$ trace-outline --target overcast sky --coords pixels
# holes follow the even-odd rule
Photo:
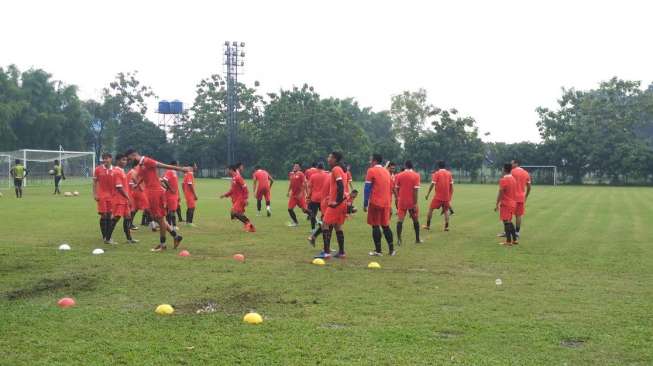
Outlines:
[[[222,46],[225,40],[246,42],[246,67],[241,80],[250,84],[258,80],[264,93],[307,83],[313,85],[322,96],[355,97],[361,105],[380,110],[389,109],[391,96],[405,90],[426,89],[433,104],[445,108],[454,107],[476,119],[485,140],[506,141],[538,140],[535,108],[540,105],[554,106],[562,87],[590,88],[613,76],[650,82],[653,77],[653,55],[651,21],[653,6],[650,1],[460,1],[334,1],[235,0],[231,1],[132,1],[114,0],[58,1],[6,0],[0,6],[0,65],[16,64],[22,69],[33,67],[46,69],[57,79],[78,85],[82,98],[98,98],[101,89],[120,71],[138,70],[143,83],[150,84],[162,99],[179,99],[190,105],[194,97],[195,86],[201,78],[222,71]]]

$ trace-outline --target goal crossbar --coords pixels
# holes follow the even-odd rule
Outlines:
[[[520,167],[525,168],[537,168],[535,169],[544,168],[548,168],[553,169],[553,185],[556,186],[557,184],[557,166],[553,165],[525,165]]]

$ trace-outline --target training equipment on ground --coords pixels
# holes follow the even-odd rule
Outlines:
[[[180,251],[178,255],[182,257],[186,257],[190,256],[190,254],[188,250],[184,250]]]
[[[370,269],[380,269],[381,267],[379,263],[377,262],[370,262],[367,267]]]
[[[66,297],[61,299],[57,302],[57,305],[61,308],[67,308],[75,306],[76,304],[75,300],[71,298]]]
[[[245,256],[242,254],[238,253],[233,255],[233,259],[240,262],[244,262],[245,260]]]
[[[93,255],[99,255],[104,253],[104,250],[99,248],[95,249],[92,252]]]
[[[158,305],[154,312],[160,315],[169,315],[173,314],[174,310],[174,309],[171,305],[167,304]]]
[[[60,251],[67,251],[71,250],[71,248],[69,244],[63,243],[65,244],[61,244],[58,248]]]
[[[63,196],[64,195],[66,197],[71,197],[74,195],[70,192],[64,192]]]
[[[88,184],[92,178],[95,167],[95,152],[73,151],[66,151],[61,146],[59,150],[42,150],[26,149],[0,153],[0,186],[5,187],[11,187],[13,180],[8,174],[10,167],[16,159],[20,160],[29,173],[23,181],[24,186],[49,185],[53,185],[54,165],[54,161],[59,160],[63,167],[63,172],[66,179],[59,183],[63,185],[74,184],[80,185],[83,184]]]
[[[263,318],[260,314],[253,312],[249,312],[251,313],[248,313],[244,316],[243,321],[249,324],[254,324],[252,325],[260,324],[263,322]]]
[[[73,194],[73,196],[79,196],[79,192],[78,191],[74,191]]]
[[[313,258],[312,264],[320,266],[323,266],[327,263],[321,258],[315,258],[314,260]]]
[[[498,286],[502,285],[502,280],[500,279],[496,279],[495,282],[496,285]]]

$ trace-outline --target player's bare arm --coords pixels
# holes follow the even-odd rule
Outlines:
[[[162,169],[169,169],[178,171],[183,172],[192,172],[193,168],[191,167],[183,167],[165,164],[158,162],[156,164],[157,168]]]

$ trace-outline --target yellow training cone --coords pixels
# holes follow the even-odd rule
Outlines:
[[[325,265],[325,261],[323,259],[319,258],[315,258],[312,262],[312,264],[316,265],[323,266]]]
[[[379,263],[377,262],[371,262],[368,264],[368,268],[373,269],[380,269],[381,267]]]
[[[260,314],[253,312],[249,312],[251,313],[248,313],[244,316],[243,321],[249,324],[254,324],[252,325],[260,324],[263,322],[263,318]]]
[[[157,307],[155,311],[155,312],[160,315],[169,315],[173,313],[174,312],[174,308],[171,305],[167,304],[163,304],[158,306]]]

